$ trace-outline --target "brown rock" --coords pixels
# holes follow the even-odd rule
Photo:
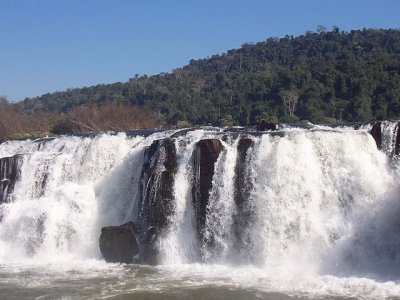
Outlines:
[[[246,237],[243,233],[243,228],[247,228],[252,219],[252,214],[254,213],[249,207],[248,201],[250,196],[250,192],[252,188],[251,181],[246,170],[246,163],[249,152],[247,151],[254,146],[254,141],[249,138],[242,138],[239,142],[237,148],[238,152],[236,164],[235,191],[235,203],[237,207],[236,213],[234,216],[234,229],[236,241],[235,246],[239,248],[246,244],[249,244],[249,241],[246,241]]]
[[[129,222],[118,226],[113,226],[103,227],[101,230],[101,235],[99,239],[99,244],[100,250],[104,258],[107,262],[120,263],[131,263],[135,255],[139,254],[139,249],[135,234],[133,223]]]
[[[16,182],[19,176],[19,167],[22,160],[22,155],[14,155],[16,156],[0,158],[0,203],[9,202],[9,197],[8,197],[13,190]]]
[[[174,175],[176,168],[176,150],[174,140],[170,139],[155,140],[151,146],[146,149],[145,154],[145,163],[142,171],[140,188],[142,197],[139,208],[139,224],[140,232],[139,236],[141,248],[140,255],[143,262],[150,264],[156,264],[158,255],[157,244],[159,236],[168,224],[168,216],[172,213],[173,205],[173,191]]]
[[[197,142],[192,158],[192,163],[194,170],[194,177],[192,190],[195,212],[196,225],[200,238],[202,235],[202,231],[205,225],[206,213],[209,197],[209,193],[212,187],[212,181],[214,173],[214,166],[220,154],[224,148],[220,140],[216,139],[205,139]]]

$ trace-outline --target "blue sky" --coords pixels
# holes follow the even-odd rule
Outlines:
[[[335,25],[344,30],[367,28],[400,28],[400,0],[277,0],[273,1],[263,0],[208,0],[196,1],[154,0],[140,1],[130,0],[0,0],[0,94],[13,101],[69,88],[121,81],[126,81],[137,73],[150,75],[168,71],[186,64],[193,58],[202,58],[240,47],[243,43],[262,41],[269,37],[279,37],[287,35],[299,35],[308,30],[315,30],[320,23],[330,29]]]

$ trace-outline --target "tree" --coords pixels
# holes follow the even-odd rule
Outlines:
[[[280,96],[282,99],[284,104],[285,110],[290,116],[293,116],[298,102],[299,98],[298,92],[295,90],[283,90],[280,92]]]
[[[318,33],[322,33],[326,32],[326,27],[322,25],[318,25],[317,27],[317,31]]]
[[[3,104],[9,103],[8,102],[7,97],[5,96],[0,96],[0,105]]]
[[[367,120],[375,118],[400,118],[400,29],[381,30],[367,29],[345,32],[334,26],[330,32],[323,26],[319,26],[316,32],[309,32],[298,37],[288,36],[280,39],[270,38],[257,44],[244,44],[242,48],[229,50],[225,54],[213,56],[205,59],[191,60],[189,64],[172,72],[152,76],[136,75],[125,83],[107,84],[44,95],[40,97],[27,99],[15,106],[17,111],[33,115],[39,112],[63,113],[67,114],[77,107],[93,104],[102,106],[108,103],[118,103],[145,108],[159,114],[167,126],[175,126],[178,121],[185,120],[194,125],[218,124],[229,114],[236,125],[251,125],[259,118],[274,117],[280,120],[284,117],[295,115],[301,119],[308,119],[317,122],[335,118],[344,122]]]

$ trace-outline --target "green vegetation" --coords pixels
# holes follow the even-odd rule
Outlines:
[[[309,32],[298,37],[288,36],[280,39],[274,38],[255,44],[245,44],[239,49],[205,59],[193,60],[186,66],[173,71],[149,77],[136,75],[127,82],[72,89],[25,100],[16,105],[16,109],[30,114],[67,113],[78,107],[102,106],[109,103],[146,108],[162,119],[163,126],[172,127],[185,127],[191,125],[247,125],[257,123],[260,119],[275,121],[288,121],[309,120],[313,122],[325,123],[367,121],[374,119],[391,119],[400,117],[400,30],[379,30],[369,29],[340,32],[337,27],[327,32],[321,25],[318,32]]]

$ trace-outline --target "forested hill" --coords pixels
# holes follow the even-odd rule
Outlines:
[[[297,37],[269,38],[265,41],[254,44],[244,44],[240,49],[230,50],[223,54],[200,60],[193,60],[186,66],[167,73],[151,76],[135,76],[125,83],[118,83],[73,89],[24,100],[19,105],[27,112],[48,111],[65,112],[74,107],[93,103],[100,105],[111,102],[121,103],[149,108],[163,118],[166,125],[171,126],[186,121],[193,125],[211,124],[216,125],[245,125],[254,123],[261,119],[280,121],[296,121],[300,119],[323,123],[366,121],[374,119],[391,119],[400,117],[400,30],[377,30],[369,29],[340,32],[337,27],[332,31],[309,32]]]

